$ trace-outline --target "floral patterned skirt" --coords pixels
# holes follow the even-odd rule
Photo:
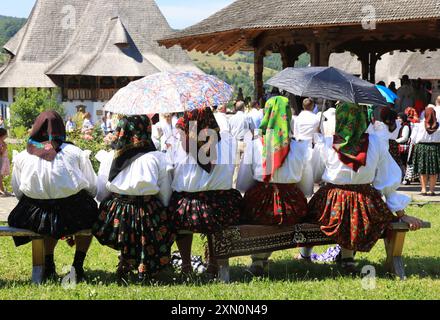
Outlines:
[[[240,220],[242,205],[242,197],[239,191],[234,189],[228,190],[211,191],[192,193],[181,192],[181,193],[174,192],[170,201],[169,210],[174,217],[177,230],[190,231],[195,233],[210,234],[218,232],[229,226],[238,224]]]
[[[171,248],[175,238],[175,234],[172,221],[166,209],[157,197],[130,197],[118,195],[114,195],[101,203],[99,210],[99,221],[93,226],[93,234],[101,244],[112,248],[121,251],[122,258],[126,261],[135,261],[140,273],[154,275],[169,264],[171,260]]]
[[[16,207],[12,211],[8,218],[8,223],[11,227],[29,230],[41,235],[53,238],[58,240],[67,236],[71,236],[80,231],[91,229],[98,217],[98,209],[97,204],[93,197],[86,191],[82,191],[77,194],[67,198],[62,199],[46,200],[32,199],[23,195]],[[31,239],[26,237],[14,237],[15,246],[21,246],[31,241]]]
[[[389,140],[389,151],[391,155],[398,165],[402,168],[404,164],[403,164],[401,155],[399,151],[399,144],[394,140]]]
[[[10,174],[10,162],[7,156],[3,156],[5,157],[0,157],[0,176],[4,176],[3,177],[11,175]]]
[[[276,184],[259,182],[255,187],[247,192],[244,198],[244,210],[242,222],[247,224],[262,225],[283,225],[288,226],[297,224],[302,222],[307,215],[307,200],[302,191],[294,184]]]
[[[413,164],[414,162],[414,170],[417,174],[424,175],[436,175],[440,174],[440,143],[420,143],[415,146]]]
[[[314,196],[309,204],[309,211],[311,222],[321,225],[321,230],[343,248],[361,252],[369,252],[383,235],[389,225],[395,218],[383,200],[380,192],[375,189],[370,185],[339,186],[328,184],[320,189]]]

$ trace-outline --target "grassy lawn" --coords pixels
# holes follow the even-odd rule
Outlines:
[[[377,270],[376,288],[372,290],[363,289],[361,276],[356,277],[342,276],[336,265],[306,265],[291,260],[297,250],[279,252],[273,255],[268,278],[254,280],[249,279],[244,272],[246,264],[251,260],[247,257],[232,260],[232,284],[207,283],[197,280],[169,285],[161,285],[155,284],[142,286],[137,284],[118,285],[114,274],[118,253],[100,246],[95,240],[85,265],[90,281],[79,285],[72,289],[64,289],[60,284],[52,283],[40,286],[30,284],[31,262],[31,245],[16,249],[11,238],[0,238],[0,300],[9,299],[133,299],[153,300],[160,299],[180,299],[184,300],[201,299],[221,300],[226,299],[240,300],[257,299],[281,300],[290,299],[387,299],[440,299],[440,252],[439,248],[440,232],[440,206],[428,205],[422,208],[410,207],[408,212],[432,223],[432,229],[408,234],[404,251],[406,270],[409,279],[404,282],[388,278],[382,266],[385,257],[384,246],[382,240],[370,254],[361,254],[357,257],[361,265],[373,265]],[[61,270],[72,262],[74,250],[62,242],[56,250],[57,273],[62,274]],[[195,254],[201,255],[203,251],[202,241],[197,237],[194,247]],[[325,246],[316,249],[323,252]]]

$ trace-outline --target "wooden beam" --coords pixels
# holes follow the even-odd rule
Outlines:
[[[264,54],[262,50],[258,48],[255,48],[254,53],[254,75],[255,97],[255,101],[256,101],[260,102],[263,97],[264,93],[263,81],[264,63]]]

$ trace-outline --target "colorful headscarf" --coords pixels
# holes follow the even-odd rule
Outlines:
[[[367,154],[369,145],[369,136],[365,133],[367,129],[367,113],[363,112],[362,108],[355,104],[349,103],[344,103],[337,106],[336,115],[336,135],[335,133],[333,148],[338,154],[341,161],[358,173],[359,168],[366,165]]]
[[[435,133],[439,128],[439,124],[437,120],[437,117],[435,109],[431,107],[427,107],[425,111],[425,127],[428,134],[431,135]]]
[[[66,132],[63,120],[59,114],[55,111],[47,111],[40,114],[35,121],[27,145],[27,152],[40,158],[50,162],[54,160],[57,154],[61,151],[60,147],[66,141]]]
[[[114,134],[111,146],[115,151],[114,157],[109,177],[109,181],[111,182],[116,178],[119,173],[129,166],[130,166],[133,161],[150,152],[156,151],[155,145],[151,139],[152,126],[150,120],[145,114],[141,116],[132,116],[128,117],[124,116],[120,121]]]
[[[407,109],[406,107],[405,113],[408,117],[408,120],[413,123],[420,123],[420,120],[417,112],[416,109],[409,107]]]
[[[263,178],[265,182],[269,182],[276,171],[282,166],[290,151],[290,146],[291,140],[289,136],[290,126],[292,116],[292,112],[290,107],[288,98],[280,96],[276,96],[268,100],[265,107],[265,115],[260,126],[260,128],[262,135],[263,151],[262,155],[263,163]]]
[[[211,173],[213,167],[212,163],[218,155],[210,153],[211,149],[216,153],[216,148],[212,148],[214,143],[221,142],[220,129],[212,111],[210,108],[201,108],[186,112],[183,117],[179,119],[176,125],[176,128],[182,130],[185,134],[185,139],[183,146],[185,151],[197,160],[198,165],[206,172]],[[208,142],[204,141],[199,141],[199,136],[202,131],[207,129],[213,130],[217,133],[216,141],[209,140]],[[202,150],[211,161],[210,163],[202,164],[199,158],[199,151]],[[190,130],[191,121],[197,126],[197,130]],[[191,141],[196,146],[196,150],[191,150]]]

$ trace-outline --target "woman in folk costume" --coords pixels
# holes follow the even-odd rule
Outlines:
[[[415,146],[413,138],[415,128],[420,121],[417,112],[414,108],[408,108],[404,111],[410,125],[411,132],[410,143],[408,153],[407,165],[404,179],[403,184],[408,185],[418,179],[420,178],[414,170],[414,152]]]
[[[44,279],[56,278],[56,271],[53,254],[58,240],[64,237],[73,235],[77,232],[91,228],[98,218],[97,204],[94,199],[96,192],[96,176],[89,158],[90,152],[86,152],[66,142],[66,133],[63,121],[59,114],[54,111],[47,111],[38,116],[33,126],[26,150],[17,155],[14,159],[12,186],[15,194],[20,201],[10,215],[8,220],[9,226],[33,231],[44,236],[45,256],[45,262]],[[83,263],[92,240],[90,236],[75,236],[76,250],[73,266],[76,270],[77,281],[81,281],[84,276]],[[14,238],[15,244],[19,246],[31,241],[29,238]]]
[[[429,183],[430,192],[430,196],[436,196],[435,189],[438,175],[440,174],[440,136],[439,123],[437,119],[437,115],[435,109],[432,107],[428,107],[425,111],[425,120],[417,125],[413,130],[412,139],[415,144],[415,147],[413,159],[414,169],[415,173],[419,174],[422,187],[422,195],[427,195],[427,187]]]
[[[191,252],[193,233],[200,233],[209,235],[220,231],[224,228],[238,223],[241,211],[242,197],[239,191],[233,189],[232,185],[235,166],[237,145],[234,139],[227,134],[220,135],[220,129],[210,108],[204,108],[186,112],[176,125],[180,132],[180,141],[170,155],[174,170],[174,177],[172,185],[174,192],[170,202],[169,210],[175,217],[178,232],[177,243],[182,259],[182,270],[183,274],[192,272],[191,261]],[[216,263],[210,257],[208,273],[216,273]]]
[[[334,137],[326,139],[320,136],[314,151],[319,153],[319,163],[314,164],[314,168],[319,171],[323,181],[327,184],[317,192],[309,203],[309,213],[311,221],[320,225],[323,232],[342,247],[342,266],[352,272],[355,268],[354,251],[369,252],[384,233],[390,223],[398,218],[410,225],[411,230],[415,230],[421,227],[422,221],[406,215],[404,210],[410,201],[410,197],[397,193],[401,181],[400,169],[389,153],[388,148],[377,136],[365,133],[367,128],[367,114],[356,104],[345,103],[338,105],[336,115],[336,133]],[[383,195],[386,199],[386,204],[382,199]],[[396,212],[396,216],[391,212]]]
[[[172,245],[174,241],[174,234],[171,220],[166,209],[171,195],[171,180],[167,170],[165,154],[157,151],[151,139],[151,122],[147,116],[122,117],[117,127],[112,145],[113,151],[109,153],[102,152],[98,155],[101,165],[98,176],[98,200],[102,201],[99,210],[99,221],[93,226],[93,233],[100,243],[121,252],[117,274],[120,279],[124,279],[128,274],[137,268],[140,281],[156,276],[169,265]]]
[[[238,183],[238,189],[245,194],[242,222],[246,224],[287,226],[295,225],[302,222],[307,215],[307,200],[305,195],[313,195],[313,173],[310,162],[311,156],[308,141],[297,142],[289,137],[292,114],[288,99],[281,96],[270,98],[266,103],[265,116],[260,127],[262,137],[248,144],[239,172]],[[251,256],[253,261],[250,271],[255,274],[260,274],[264,272],[264,268],[271,253]]]

